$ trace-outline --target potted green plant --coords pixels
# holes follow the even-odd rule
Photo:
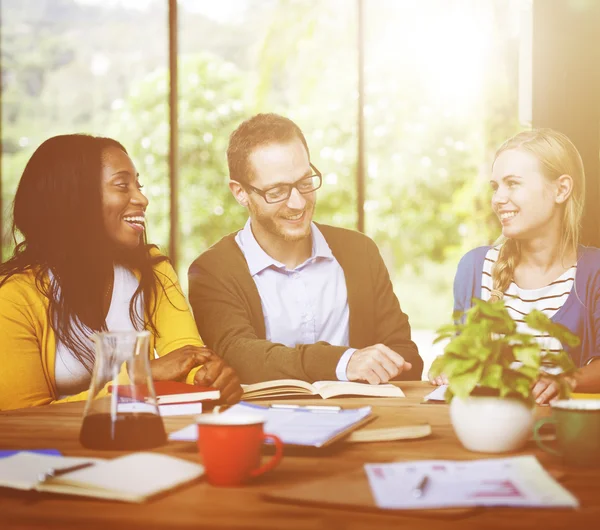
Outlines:
[[[546,351],[532,334],[517,332],[517,325],[508,313],[503,301],[491,302],[474,299],[473,306],[462,315],[454,314],[455,323],[438,329],[435,342],[450,339],[442,354],[433,361],[430,374],[434,377],[445,373],[449,382],[445,397],[450,404],[451,421],[458,438],[467,449],[484,452],[504,452],[518,449],[526,442],[531,433],[534,402],[532,387],[541,374],[556,380],[560,390],[560,397],[566,397],[570,389],[566,376],[576,371],[573,362],[564,350],[557,353]],[[535,310],[523,317],[528,327],[558,339],[563,346],[576,346],[580,339],[562,325],[553,322],[541,312]]]

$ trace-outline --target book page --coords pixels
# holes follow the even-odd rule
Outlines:
[[[72,472],[50,480],[43,484],[42,490],[93,496],[140,502],[151,496],[202,476],[204,472],[203,466],[181,459],[157,453],[140,452],[131,454],[105,462],[99,465]]]
[[[321,396],[325,399],[338,396],[352,395],[357,396],[382,397],[406,397],[400,388],[392,384],[371,385],[367,383],[340,381],[316,381],[313,386]]]
[[[279,395],[284,393],[307,394],[315,395],[316,391],[310,383],[301,380],[289,379],[283,379],[281,380],[274,380],[246,385],[241,385],[244,392],[244,398],[246,398],[246,394],[258,394],[266,396],[275,395]]]

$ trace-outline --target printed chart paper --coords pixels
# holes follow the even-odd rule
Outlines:
[[[390,509],[421,509],[476,506],[553,507],[578,507],[578,500],[552,478],[533,456],[520,456],[510,458],[467,461],[447,461],[437,460],[379,464],[365,464],[365,469],[374,498],[379,507]],[[419,496],[418,488],[426,475],[428,481]]]

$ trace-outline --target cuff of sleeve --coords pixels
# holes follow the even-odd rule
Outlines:
[[[202,365],[193,368],[188,374],[186,378],[185,382],[192,385],[194,384],[194,380],[196,373],[204,366]]]
[[[356,350],[356,348],[350,348],[344,352],[337,365],[336,370],[336,374],[337,380],[342,381],[348,381],[347,374],[346,375],[347,367],[351,357]]]

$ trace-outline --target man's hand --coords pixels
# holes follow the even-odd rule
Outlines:
[[[448,378],[445,374],[441,374],[433,379],[430,374],[428,376],[429,381],[432,385],[439,386],[445,385],[449,384]]]
[[[203,364],[194,377],[195,384],[206,386],[212,386],[220,390],[222,400],[229,404],[237,403],[241,398],[243,391],[241,387],[239,378],[233,368],[226,364],[224,360],[209,350],[211,355]]]
[[[346,375],[350,381],[363,381],[374,384],[386,383],[403,372],[412,369],[411,363],[405,361],[403,357],[386,346],[382,344],[377,344],[355,351],[352,355],[347,366]]]
[[[184,381],[186,377],[192,368],[203,364],[213,355],[211,350],[197,346],[187,345],[156,359],[150,360],[151,373],[153,380],[162,381],[170,380],[173,381]]]

